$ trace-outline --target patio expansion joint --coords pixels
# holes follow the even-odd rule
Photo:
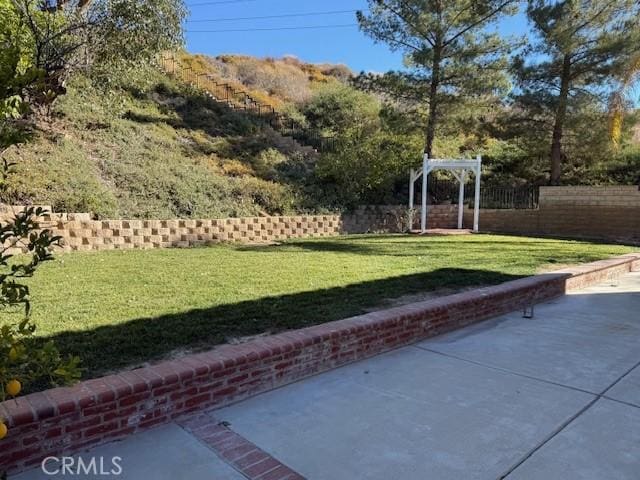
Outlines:
[[[599,395],[599,396],[608,400],[613,401],[627,405],[636,408],[640,408],[640,405],[634,404],[635,403],[619,400],[608,396],[605,394],[621,381],[635,370],[635,369],[640,367],[640,361],[633,366],[629,369],[620,377]]]
[[[576,413],[562,423],[540,442],[533,448],[529,451],[503,474],[499,477],[499,480],[503,480],[510,476],[513,472],[523,464],[544,446],[578,418],[593,406],[600,398],[599,395],[591,400],[588,404],[583,407]]]
[[[596,400],[601,398],[628,406],[640,409],[640,405],[608,396],[606,393],[635,369],[640,367],[640,361],[627,371],[604,390],[600,393],[561,383],[549,380],[515,371],[506,368],[488,364],[431,349],[417,345],[411,345],[412,347],[432,353],[479,366],[498,371],[525,378],[563,388],[595,396]]]
[[[531,450],[525,454],[522,458],[498,479],[502,480],[506,478],[530,458],[545,445],[581,416],[588,410],[598,401],[603,398],[608,400],[612,400],[622,404],[629,405],[627,402],[619,401],[605,396],[605,394],[640,365],[640,361],[639,361],[620,376],[608,386],[585,406],[563,423],[548,436]],[[635,407],[633,404],[629,406]]]
[[[605,392],[609,390],[613,385],[609,386],[604,392],[599,393],[553,381],[511,370],[506,368],[480,362],[455,355],[450,354],[417,345],[411,345],[415,348],[432,353],[479,366],[524,378],[564,388],[598,397],[603,396]],[[618,382],[622,378],[618,378],[614,384]],[[627,371],[623,376],[629,373]],[[616,401],[618,400],[610,399]]]
[[[606,395],[603,395],[600,397],[610,401],[615,402],[631,407],[635,408],[640,409],[640,404],[636,404],[631,402],[626,401],[617,399]]]

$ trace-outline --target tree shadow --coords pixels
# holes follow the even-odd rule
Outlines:
[[[304,241],[297,240],[294,242],[288,243],[288,242],[272,245],[244,245],[236,247],[238,251],[265,253],[271,253],[287,251],[301,251],[343,253],[365,255],[374,255],[383,254],[384,251],[369,244],[353,242],[325,241],[316,240]]]
[[[447,255],[451,254],[452,243],[442,237],[434,241],[434,237],[429,237],[429,241],[406,235],[396,234],[384,235],[363,235],[356,237],[348,237],[325,240],[318,239],[298,240],[272,245],[248,245],[238,246],[237,250],[264,253],[270,253],[286,251],[300,251],[344,253],[362,255],[372,255],[396,257],[414,257],[421,254],[437,254],[440,249]],[[494,247],[504,248],[512,251],[520,247],[526,250],[528,255],[549,256],[553,254],[552,250],[556,243],[551,239],[543,239],[532,241],[521,241],[513,240],[496,242],[495,239],[479,240],[476,236],[472,241],[459,243],[460,253],[465,255],[477,253],[482,254],[487,252],[487,243]],[[579,259],[590,258],[581,253],[576,255]],[[593,260],[601,259],[601,255],[593,254]],[[576,242],[586,244],[599,244],[599,242]],[[567,257],[573,256],[567,253]],[[552,255],[549,261],[553,261]]]
[[[469,269],[445,268],[429,272],[399,276],[326,289],[270,297],[146,318],[133,319],[124,323],[94,328],[83,331],[67,331],[36,340],[40,342],[52,338],[63,353],[76,355],[81,358],[88,377],[93,377],[115,370],[166,357],[177,352],[207,349],[228,339],[300,328],[345,318],[363,313],[377,307],[384,308],[390,299],[397,299],[402,296],[441,289],[462,289],[474,286],[493,285],[523,277],[494,271]]]
[[[579,236],[560,235],[551,233],[538,232],[532,233],[506,232],[484,232],[480,235],[491,235],[515,237],[528,238],[535,238],[538,243],[552,244],[555,241],[568,241],[585,244],[603,245],[640,246],[640,241],[633,239],[617,238],[613,237],[609,238],[601,236],[588,236],[583,235]],[[524,243],[528,245],[533,242],[520,242],[514,241],[512,242],[499,242],[502,244],[510,243],[515,244]],[[494,243],[492,240],[488,240],[480,243]]]

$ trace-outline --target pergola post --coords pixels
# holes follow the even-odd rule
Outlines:
[[[416,177],[415,173],[413,169],[411,169],[410,172],[409,196],[409,209],[411,210],[414,208],[415,184]]]
[[[427,193],[428,161],[428,156],[426,153],[423,158],[422,175],[422,187],[421,210],[421,231],[423,234],[426,233],[427,227]]]
[[[479,228],[480,191],[481,171],[481,156],[479,155],[475,159],[430,159],[428,155],[424,153],[422,171],[418,170],[410,170],[410,186],[409,199],[410,209],[414,204],[415,188],[414,183],[422,174],[422,187],[421,218],[420,227],[422,233],[426,233],[427,229],[428,176],[431,171],[438,169],[442,169],[450,171],[460,183],[459,188],[458,211],[458,229],[462,229],[464,222],[464,202],[465,184],[467,176],[470,171],[475,174],[475,194],[473,231],[477,232]]]
[[[464,188],[466,177],[466,170],[462,169],[458,178],[459,184],[459,188],[458,211],[458,229],[463,229],[463,219],[464,197]]]
[[[481,165],[481,157],[479,154],[476,158],[477,163],[475,169],[475,190],[474,211],[473,232],[479,232],[479,219],[480,201],[480,197]]]
[[[413,230],[414,213],[415,193],[415,182],[418,177],[418,172],[411,168],[410,173],[409,198],[408,225],[408,231]]]

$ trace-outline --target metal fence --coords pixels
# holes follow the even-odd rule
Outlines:
[[[321,152],[332,151],[336,150],[336,139],[312,130],[279,112],[272,106],[264,103],[252,97],[249,93],[230,84],[219,80],[211,74],[195,72],[191,67],[184,67],[175,56],[171,54],[160,57],[160,67],[167,73],[205,92],[210,97],[216,101],[224,104],[234,110],[244,112],[268,125],[280,134],[292,138],[301,144],[309,146]]]
[[[480,203],[480,208],[493,209],[534,209],[538,208],[539,202],[539,186],[522,186],[520,187],[489,187],[481,188]]]
[[[538,208],[539,202],[539,187],[530,185],[514,187],[499,187],[482,185],[480,191],[480,208],[491,209],[534,209]],[[458,199],[459,184],[453,181],[430,176],[428,180],[428,189],[430,197],[434,203],[457,203]],[[465,185],[464,200],[470,207],[474,207],[474,185],[470,183]]]

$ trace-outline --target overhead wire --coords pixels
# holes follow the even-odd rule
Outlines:
[[[260,27],[256,27],[203,30],[186,30],[187,33],[217,33],[250,32],[285,31],[300,30],[325,29],[336,29],[357,27],[358,23],[350,23],[346,24],[333,24],[290,26]],[[352,9],[347,10],[338,10],[307,12],[274,14],[272,15],[237,17],[212,18],[208,19],[189,19],[186,23],[207,23],[256,20],[282,18],[311,17],[313,16],[336,15],[350,13],[354,13],[358,10]],[[217,0],[188,4],[187,7],[210,5],[216,5],[225,4],[230,5],[242,3],[259,1],[261,0]]]
[[[187,20],[187,23],[201,23],[218,22],[235,21],[254,20],[297,17],[318,16],[341,14],[350,13],[354,13],[358,10],[340,10],[316,12],[289,13],[283,14],[259,16],[243,17],[235,17],[221,18],[205,19]]]
[[[211,1],[203,2],[188,4],[185,6],[189,7],[193,7],[209,5],[235,4],[252,2],[259,1],[257,0],[219,0],[215,1]]]
[[[357,27],[358,23],[353,23],[349,24],[321,25],[298,26],[292,27],[280,27],[258,28],[234,29],[205,30],[187,30],[186,33],[219,33],[242,32],[274,31],[285,30],[296,30],[319,29],[344,28],[353,27]]]

